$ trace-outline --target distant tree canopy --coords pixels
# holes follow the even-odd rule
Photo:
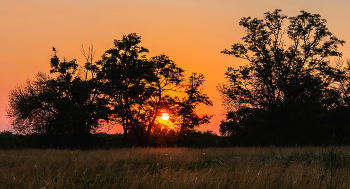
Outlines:
[[[273,12],[266,12],[263,19],[245,17],[238,23],[246,29],[246,35],[242,38],[243,42],[234,44],[230,50],[226,49],[221,53],[245,59],[247,64],[238,68],[229,67],[226,73],[227,82],[217,86],[227,110],[226,119],[221,122],[220,129],[222,134],[231,136],[233,143],[247,145],[270,145],[319,144],[330,139],[332,134],[343,139],[345,136],[341,134],[345,127],[337,131],[333,130],[341,125],[334,124],[336,119],[331,113],[346,108],[346,114],[350,113],[348,109],[349,81],[349,65],[337,66],[331,66],[329,57],[340,57],[342,53],[338,52],[338,47],[346,43],[333,35],[326,26],[326,20],[317,14],[313,14],[302,11],[300,15],[293,17],[288,17],[282,14],[280,9]]]
[[[140,46],[141,37],[133,33],[114,41],[114,47],[104,53],[101,60],[93,62],[93,48],[89,48],[87,53],[82,47],[82,52],[87,61],[84,67],[80,67],[75,60],[61,62],[55,54],[51,59],[51,76],[39,73],[34,81],[27,81],[26,85],[20,86],[10,92],[9,99],[9,106],[7,114],[11,121],[11,125],[16,132],[25,134],[29,133],[52,134],[88,134],[98,131],[102,126],[101,122],[116,122],[122,125],[124,132],[124,143],[128,141],[128,133],[132,133],[136,138],[138,145],[148,145],[149,138],[159,124],[156,119],[163,112],[170,112],[173,121],[177,120],[180,129],[176,132],[182,133],[183,130],[192,130],[197,126],[208,122],[211,116],[207,115],[200,116],[196,114],[195,109],[198,104],[213,105],[207,96],[202,92],[201,87],[204,81],[204,75],[193,73],[188,80],[184,77],[184,71],[165,55],[161,55],[147,58],[148,49]],[[184,96],[181,101],[177,94]]]

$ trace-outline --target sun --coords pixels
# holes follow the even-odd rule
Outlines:
[[[165,120],[165,121],[169,119],[169,115],[166,113],[165,112],[162,116],[162,119]]]

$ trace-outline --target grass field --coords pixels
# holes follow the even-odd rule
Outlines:
[[[55,188],[59,189],[68,188],[193,188],[247,188],[251,189],[276,188],[350,188],[350,162],[349,155],[350,147],[331,147],[327,148],[309,147],[283,148],[268,147],[264,148],[244,147],[236,148],[207,148],[201,149],[179,148],[131,148],[107,150],[74,151],[68,150],[40,150],[36,149],[24,150],[0,150],[0,188]]]

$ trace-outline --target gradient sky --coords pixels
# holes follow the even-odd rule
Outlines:
[[[350,14],[349,10],[350,1],[346,0],[329,1],[325,0],[184,0],[60,0],[0,0],[0,131],[7,129],[9,124],[6,118],[6,107],[10,90],[23,83],[27,78],[32,79],[37,72],[49,72],[49,61],[53,54],[52,45],[58,51],[57,55],[68,60],[77,59],[78,63],[82,65],[86,62],[80,51],[81,44],[88,45],[93,44],[96,51],[95,61],[99,59],[104,52],[113,46],[113,39],[121,39],[123,35],[135,32],[142,37],[142,45],[150,50],[149,56],[161,54],[166,54],[188,73],[195,72],[204,74],[206,81],[203,89],[214,103],[214,107],[200,107],[199,113],[215,114],[210,124],[201,127],[201,130],[211,130],[218,133],[220,121],[224,118],[219,95],[216,89],[217,84],[225,81],[224,73],[229,66],[235,67],[242,65],[244,61],[219,53],[224,49],[239,41],[244,35],[244,29],[238,25],[240,18],[248,16],[262,18],[265,12],[281,8],[283,14],[290,16],[297,16],[301,10],[319,14],[328,21],[327,25],[331,32],[339,38],[350,43]],[[345,57],[349,57],[350,49],[346,43],[340,50]]]

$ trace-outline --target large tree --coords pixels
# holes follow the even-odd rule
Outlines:
[[[114,47],[106,51],[101,60],[97,62],[100,70],[98,76],[104,81],[105,89],[105,93],[110,100],[111,109],[116,120],[123,125],[124,133],[124,139],[127,143],[127,136],[128,132],[132,132],[137,138],[139,145],[147,145],[148,139],[157,117],[160,113],[168,93],[168,92],[177,90],[178,86],[182,79],[182,74],[183,70],[177,66],[174,62],[164,55],[156,56],[148,59],[145,54],[149,50],[138,45],[141,43],[141,37],[133,33],[122,37],[123,39],[114,41]]]
[[[316,121],[310,125],[317,124],[322,113],[334,103],[329,98],[334,92],[332,85],[336,70],[331,66],[329,57],[342,56],[337,47],[345,43],[333,35],[326,26],[326,20],[317,14],[313,14],[302,11],[300,15],[291,18],[281,14],[281,9],[271,12],[266,12],[263,19],[245,17],[238,23],[246,29],[246,35],[242,38],[243,42],[234,44],[230,50],[226,49],[221,53],[244,59],[248,62],[237,69],[230,67],[226,73],[228,81],[218,87],[228,111],[226,119],[221,122],[220,133],[235,136],[246,136],[269,139],[283,137],[282,133],[295,132],[300,125],[307,125],[309,120]],[[299,130],[300,136],[304,137],[303,130]],[[300,115],[309,114],[309,117]],[[310,134],[310,130],[305,132]],[[292,141],[283,141],[287,143]]]
[[[105,93],[110,100],[110,104],[115,120],[123,126],[124,132],[124,142],[127,142],[128,133],[133,133],[136,137],[138,144],[143,146],[147,145],[151,134],[159,124],[156,118],[164,112],[170,113],[173,121],[178,121],[174,124],[180,125],[180,133],[186,129],[192,129],[196,126],[209,122],[210,116],[206,115],[202,116],[198,116],[195,111],[197,105],[200,104],[212,105],[212,103],[206,95],[202,93],[200,88],[204,81],[204,76],[201,74],[192,74],[188,80],[184,79],[184,70],[177,66],[174,61],[164,54],[147,58],[148,49],[140,46],[141,41],[141,37],[132,32],[131,34],[123,36],[121,40],[114,40],[114,47],[106,51],[102,58],[97,64],[99,71],[97,75],[103,82],[105,86]],[[176,95],[180,95],[185,94],[182,100]]]

